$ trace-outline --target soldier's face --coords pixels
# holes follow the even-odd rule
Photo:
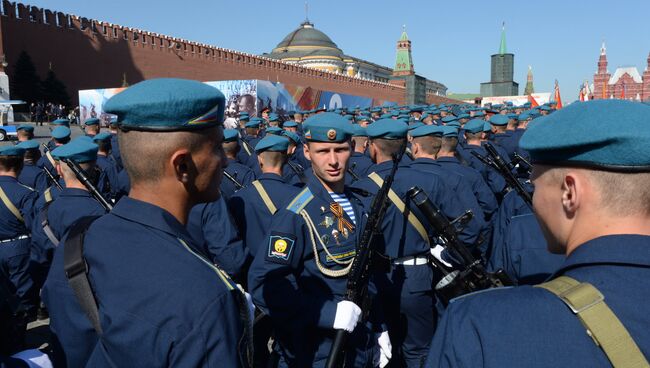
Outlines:
[[[314,174],[327,185],[331,186],[343,182],[348,161],[351,154],[351,145],[349,141],[348,142],[338,143],[310,142],[304,146],[305,157],[311,161]]]

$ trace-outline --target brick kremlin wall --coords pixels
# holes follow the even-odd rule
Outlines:
[[[238,79],[257,79],[296,85],[404,103],[406,89],[402,86],[356,78],[298,66],[258,56],[99,21],[13,2],[3,0],[0,21],[0,49],[8,64],[6,72],[11,77],[13,73],[12,67],[23,49],[30,55],[39,75],[43,78],[50,66],[67,87],[69,95],[77,102],[76,90],[115,87],[120,87],[125,79],[130,85],[145,79],[161,77],[178,77],[204,81]]]

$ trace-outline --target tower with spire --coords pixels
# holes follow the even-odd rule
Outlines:
[[[411,47],[411,43],[406,32],[406,25],[403,26],[403,31],[399,40],[397,43],[397,53],[395,66],[393,72],[393,76],[400,76],[415,75],[414,66],[412,60]]]
[[[532,68],[529,64],[528,68],[527,79],[526,87],[525,85],[524,95],[529,95],[533,93],[535,93],[534,92]]]
[[[599,59],[597,65],[597,71],[594,77],[594,87],[591,98],[596,99],[606,99],[610,98],[610,93],[609,82],[611,75],[607,69],[608,63],[607,59],[605,42],[603,41],[600,51]]]
[[[647,58],[647,64],[645,69],[643,73],[642,82],[643,82],[642,91],[642,99],[645,101],[650,101],[650,52]]]
[[[491,78],[490,82],[481,83],[481,96],[485,97],[498,96],[513,96],[518,95],[518,84],[514,80],[514,54],[507,52],[505,26],[505,21],[502,27],[499,51],[491,56]]]

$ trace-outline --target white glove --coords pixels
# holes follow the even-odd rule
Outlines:
[[[360,318],[361,314],[361,308],[354,303],[350,301],[340,301],[337,305],[336,313],[333,328],[336,329],[344,330],[348,332],[352,332],[357,324]]]
[[[432,256],[433,256],[441,262],[448,267],[452,267],[452,264],[444,260],[441,253],[445,248],[438,244],[433,248],[430,249],[430,252]]]
[[[387,331],[383,331],[380,335],[378,339],[379,352],[378,356],[375,357],[374,362],[374,366],[379,366],[380,368],[384,368],[392,357],[392,347],[389,336]]]
[[[32,349],[28,350],[25,350],[15,354],[12,358],[20,359],[27,363],[30,368],[52,368],[53,366],[47,354],[44,353],[37,349]]]

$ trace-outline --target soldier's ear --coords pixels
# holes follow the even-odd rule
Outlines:
[[[190,181],[192,174],[192,170],[193,165],[191,161],[192,159],[190,152],[186,149],[182,149],[177,151],[173,153],[169,160],[172,169],[177,180],[182,182],[182,183],[186,184]]]

